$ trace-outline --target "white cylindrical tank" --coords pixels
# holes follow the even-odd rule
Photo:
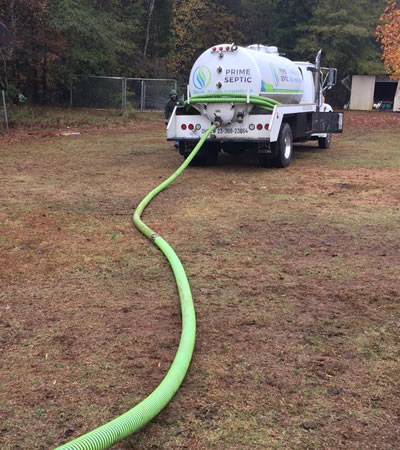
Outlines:
[[[304,82],[302,74],[294,63],[288,59],[280,56],[276,47],[270,47],[259,45],[252,45],[246,48],[237,46],[233,44],[221,44],[206,50],[196,61],[191,71],[189,85],[191,96],[201,94],[228,93],[238,93],[265,96],[286,104],[294,104],[299,103],[303,95],[303,86]]]

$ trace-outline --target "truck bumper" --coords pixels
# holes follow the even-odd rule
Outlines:
[[[242,123],[234,123],[218,127],[210,136],[208,140],[224,142],[252,142],[265,141],[270,139],[270,133],[269,126],[271,119],[271,115],[265,114],[260,115],[255,115],[245,116]],[[194,141],[199,140],[212,124],[206,117],[199,115],[176,115],[176,108],[171,117],[167,127],[167,140],[174,140],[178,141],[183,140]]]

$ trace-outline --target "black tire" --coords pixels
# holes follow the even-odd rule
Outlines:
[[[179,141],[178,145],[179,149],[179,153],[186,159],[186,158],[190,152],[186,147],[184,141]]]
[[[259,155],[259,159],[261,166],[266,167],[275,166],[273,167],[284,168],[290,165],[293,153],[293,136],[291,128],[287,122],[282,123],[277,142],[271,143],[271,148],[272,152],[271,155]]]
[[[191,153],[194,147],[190,147],[186,146],[184,141],[180,141],[179,144],[179,153],[184,157],[185,161]],[[196,154],[196,158],[195,158],[191,161],[189,165],[191,166],[195,166],[200,165]]]
[[[319,148],[326,149],[327,149],[330,147],[332,139],[332,136],[329,132],[326,137],[323,138],[321,137],[318,138],[318,142]]]

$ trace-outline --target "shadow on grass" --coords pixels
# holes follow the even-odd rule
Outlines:
[[[265,171],[266,170],[282,170],[275,167],[264,168],[260,166],[257,153],[255,150],[245,150],[238,155],[233,155],[223,152],[219,154],[217,162],[214,166],[209,166],[208,169],[212,169],[214,167],[222,167],[241,170],[249,170],[253,169]],[[324,153],[324,150],[319,148],[315,143],[309,143],[307,144],[297,144],[294,146],[294,150],[292,158],[292,162],[298,159],[304,159],[308,158],[311,160],[310,156],[316,154]]]

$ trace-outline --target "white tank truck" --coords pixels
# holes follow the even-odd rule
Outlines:
[[[318,53],[315,64],[307,62],[293,62],[279,55],[277,47],[256,44],[245,48],[232,44],[221,44],[206,50],[196,61],[191,71],[185,106],[177,106],[172,114],[167,127],[167,140],[179,141],[179,153],[186,158],[204,133],[213,123],[217,126],[216,130],[207,140],[193,162],[199,164],[215,164],[220,151],[237,154],[244,150],[251,149],[256,150],[261,166],[287,167],[290,163],[293,151],[293,142],[303,142],[317,139],[320,148],[328,148],[331,143],[331,133],[342,133],[343,113],[333,112],[331,107],[324,103],[324,91],[336,85],[337,69],[320,67],[321,49]],[[266,108],[254,103],[254,98],[269,102]]]

